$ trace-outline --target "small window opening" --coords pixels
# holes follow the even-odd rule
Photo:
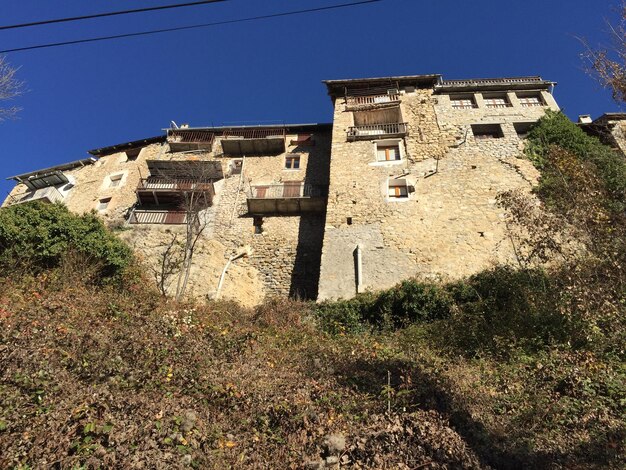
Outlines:
[[[285,169],[290,169],[294,170],[300,168],[300,155],[288,154],[285,158]]]
[[[241,174],[242,169],[243,161],[242,159],[235,159],[231,161],[230,169],[231,167],[231,173],[232,175],[236,175]]]
[[[263,232],[263,218],[261,217],[256,216],[253,218],[254,232],[256,234],[262,234]]]
[[[352,225],[353,219],[352,217],[347,217],[347,225]]]
[[[544,104],[542,97],[539,93],[518,93],[517,96],[520,103],[522,107],[526,107],[543,106]]]
[[[127,157],[127,161],[136,161],[142,149],[140,146],[140,148],[130,149],[125,152]]]
[[[513,125],[517,134],[520,139],[525,139],[527,136],[530,129],[534,123],[530,122],[517,122],[519,123],[514,123]]]
[[[109,187],[111,188],[115,187],[119,187],[121,183],[123,176],[122,174],[117,174],[119,175],[114,175],[110,176],[110,182]]]
[[[396,199],[408,198],[408,187],[406,179],[390,179],[388,186],[388,197]]]
[[[100,199],[97,206],[97,210],[100,212],[106,211],[111,200],[110,196],[109,198],[104,198]]]
[[[498,124],[490,124],[486,125],[473,125],[471,126],[474,137],[477,140],[482,140],[495,139],[504,137],[501,126]]]
[[[450,96],[451,105],[453,109],[468,109],[477,108],[477,106],[473,95],[454,95]]]
[[[483,94],[483,100],[487,108],[503,108],[510,107],[511,103],[509,102],[508,97],[505,93],[501,94]]]

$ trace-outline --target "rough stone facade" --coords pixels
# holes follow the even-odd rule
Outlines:
[[[269,135],[267,126],[171,129],[167,135],[91,151],[98,158],[18,176],[18,182],[45,181],[46,176],[61,171],[68,181],[36,192],[18,183],[4,205],[37,198],[63,201],[72,212],[83,213],[94,210],[131,245],[155,272],[172,237],[183,240],[186,226],[174,221],[155,193],[152,207],[149,192],[140,194],[147,177],[156,177],[155,168],[179,162],[212,165],[212,206],[202,213],[207,225],[198,244],[189,282],[189,292],[198,297],[214,297],[225,263],[245,247],[251,248],[250,256],[236,259],[227,271],[220,295],[252,306],[267,296],[298,297],[310,299],[349,298],[359,291],[384,289],[408,277],[456,278],[477,272],[493,263],[510,261],[513,253],[507,241],[502,211],[496,204],[497,193],[514,188],[531,189],[539,174],[521,155],[525,130],[549,109],[558,109],[550,91],[553,84],[534,76],[511,79],[445,81],[438,75],[326,81],[334,106],[333,124],[288,125],[280,127],[281,136]],[[172,195],[186,186],[180,182],[170,186]]]
[[[346,136],[355,119],[349,96],[334,96],[335,105],[328,208],[322,258],[319,299],[351,297],[359,290],[376,290],[391,287],[402,279],[414,276],[429,278],[438,277],[456,278],[477,272],[493,263],[507,261],[514,255],[507,242],[502,211],[496,204],[496,195],[501,191],[517,188],[530,189],[538,174],[528,161],[520,158],[523,141],[513,124],[535,122],[548,108],[559,109],[543,83],[537,91],[524,89],[523,97],[535,92],[540,98],[540,105],[522,106],[515,92],[506,89],[502,92],[509,100],[504,107],[486,107],[479,85],[463,89],[463,98],[470,96],[474,102],[467,108],[453,108],[451,101],[460,94],[439,90],[436,83],[421,83],[417,81],[398,90],[401,119],[407,123],[407,135],[399,138],[401,160],[377,161],[375,138],[350,142]],[[500,136],[480,139],[474,136],[472,126],[500,125]],[[407,185],[406,197],[390,197],[390,180],[403,179]],[[333,90],[342,86],[350,92],[351,81],[327,83],[333,97]],[[358,264],[361,265],[361,279],[357,279]],[[360,249],[360,264],[356,250],[358,245]]]

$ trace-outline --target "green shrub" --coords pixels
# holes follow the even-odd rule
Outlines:
[[[100,281],[108,281],[121,276],[132,260],[132,251],[128,246],[106,229],[95,214],[76,215],[72,213],[63,205],[32,202],[27,204],[14,205],[0,210],[0,266],[4,270],[23,270],[33,273],[60,266],[66,257],[82,257],[87,264],[97,265]]]

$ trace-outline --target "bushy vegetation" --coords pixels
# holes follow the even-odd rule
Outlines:
[[[128,246],[106,229],[98,217],[94,214],[77,215],[72,213],[62,204],[27,203],[0,209],[0,268],[12,272],[39,273],[46,269],[74,263],[75,267],[92,268],[90,274],[100,282],[107,282],[120,278],[132,263],[132,252]]]

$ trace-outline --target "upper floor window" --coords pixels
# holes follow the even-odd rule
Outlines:
[[[483,95],[483,100],[487,108],[503,108],[510,107],[511,105],[506,94],[499,94],[495,95]]]
[[[117,174],[119,175],[114,175],[110,176],[110,180],[109,185],[110,188],[118,187],[122,184],[121,183],[123,176],[123,174]]]
[[[455,95],[450,97],[451,105],[453,109],[469,109],[476,108],[477,106],[475,101],[473,95]]]
[[[522,139],[526,138],[530,129],[534,123],[532,122],[517,122],[513,124],[516,133],[520,139]]]
[[[285,169],[289,169],[293,170],[301,168],[300,167],[300,156],[298,155],[292,154],[288,154],[285,158]]]
[[[392,143],[376,144],[376,157],[377,161],[382,162],[397,161],[401,160],[400,146],[399,142]]]
[[[536,93],[531,94],[518,94],[517,96],[520,102],[521,106],[525,107],[542,106],[544,104],[540,94]]]
[[[501,126],[498,124],[479,124],[471,126],[473,135],[476,140],[482,140],[495,139],[504,137]]]

